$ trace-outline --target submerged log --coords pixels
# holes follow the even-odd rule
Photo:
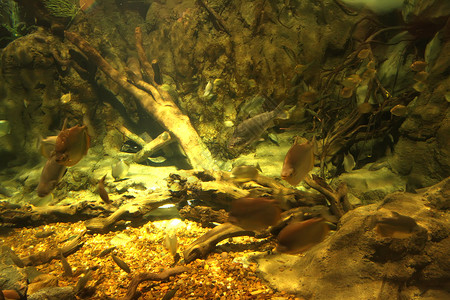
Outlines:
[[[122,206],[108,217],[100,217],[88,220],[85,223],[86,229],[91,233],[105,233],[109,231],[113,226],[116,223],[120,220],[127,220],[132,221],[141,220],[144,215],[153,210],[163,205],[172,203],[172,197],[167,193],[162,193],[155,195],[151,195],[146,199],[134,201],[130,203],[126,204]]]
[[[93,63],[97,65],[101,70],[115,82],[135,97],[146,111],[151,115],[167,130],[177,139],[184,151],[192,167],[202,169],[218,169],[218,168],[209,150],[204,144],[191,123],[188,116],[184,115],[167,92],[163,90],[153,81],[155,85],[143,82],[141,86],[146,86],[150,91],[139,88],[139,82],[135,85],[130,82],[126,75],[121,73],[112,67],[100,54],[96,49],[92,47],[89,43],[76,33],[66,31],[65,36],[68,40],[78,47],[89,59]],[[136,28],[136,37],[141,36],[141,31],[139,27]],[[154,73],[148,75],[153,78]],[[138,38],[136,43],[141,43]]]
[[[76,238],[66,245],[60,248],[54,248],[25,257],[21,259],[25,266],[35,266],[40,265],[51,262],[54,259],[60,259],[60,255],[66,257],[71,254],[72,254],[82,247],[83,243],[82,238],[86,231],[80,233]]]
[[[102,214],[110,212],[107,206],[105,206],[91,202],[84,201],[69,205],[63,206],[54,206],[38,207],[31,205],[27,205],[15,207],[0,207],[0,227],[21,227],[32,226],[36,227],[45,224],[57,222],[76,222],[96,217]]]
[[[225,239],[233,237],[242,236],[255,236],[255,232],[246,230],[240,227],[230,223],[225,223],[220,225],[209,231],[195,241],[184,250],[183,254],[185,262],[188,263],[200,258],[206,257],[208,253],[209,253],[215,248],[216,244]]]

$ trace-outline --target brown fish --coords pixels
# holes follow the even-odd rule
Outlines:
[[[229,220],[230,222],[239,226],[246,230],[257,231],[263,230],[270,226],[277,224],[281,217],[281,210],[274,199],[264,198],[239,198],[241,199],[236,199],[232,202],[230,216]]]
[[[123,270],[127,273],[131,273],[130,267],[122,260],[116,256],[112,253],[111,252],[111,256],[114,262]]]
[[[15,290],[0,290],[1,295],[2,293],[3,299],[9,299],[13,300],[17,299],[18,300],[22,299],[18,292]]]
[[[414,61],[410,66],[411,69],[416,72],[420,72],[425,70],[427,66],[427,63],[424,61]]]
[[[232,179],[237,182],[245,182],[249,181],[254,180],[258,177],[258,175],[261,170],[261,169],[258,163],[256,166],[247,165],[243,165],[234,167],[231,171]]]
[[[64,272],[64,276],[68,277],[72,277],[73,275],[72,268],[65,257],[64,256],[60,250],[60,258],[61,262]]]
[[[48,159],[50,158],[52,154],[55,149],[55,147],[57,136],[50,136],[44,139],[40,139],[39,152],[40,150],[41,155]]]
[[[308,141],[302,144],[298,144],[298,137],[294,143],[288,151],[285,158],[281,173],[281,178],[289,183],[294,186],[298,185],[307,175],[311,171],[314,166],[314,141],[310,142]]]
[[[109,196],[105,188],[104,183],[105,179],[107,175],[104,175],[100,180],[98,183],[98,192],[101,198],[106,204],[110,204],[111,202],[109,198]]]
[[[383,237],[402,238],[406,238],[412,235],[413,230],[418,226],[416,222],[413,218],[399,214],[399,213],[392,211],[392,217],[388,218],[382,218],[376,221],[376,225],[375,229],[378,234]]]
[[[69,166],[73,166],[81,160],[83,156],[85,156],[90,146],[90,137],[86,125],[80,126],[78,125],[71,128],[63,129],[56,138],[55,151],[56,162],[59,164],[69,167]]]
[[[289,224],[281,230],[277,238],[278,240],[276,251],[283,253],[295,254],[303,252],[309,249],[323,240],[329,231],[329,227],[328,226],[323,218],[313,218],[308,220],[300,222],[294,222]]]
[[[65,173],[68,167],[58,164],[56,161],[56,157],[54,155],[48,159],[41,173],[40,180],[39,184],[37,188],[37,192],[39,197],[44,197],[51,193]]]

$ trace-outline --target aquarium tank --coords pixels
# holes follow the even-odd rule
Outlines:
[[[75,299],[214,299],[335,300],[450,299],[450,1],[434,0],[0,0],[0,299],[56,300]]]

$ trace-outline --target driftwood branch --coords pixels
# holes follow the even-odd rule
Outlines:
[[[141,163],[147,160],[147,158],[160,149],[166,146],[172,142],[174,141],[171,136],[169,132],[165,131],[153,140],[145,145],[142,149],[133,156],[133,160],[138,163]]]
[[[136,293],[137,288],[140,283],[147,281],[162,281],[167,280],[171,276],[177,275],[188,271],[188,268],[184,266],[176,266],[178,267],[171,268],[163,271],[159,273],[144,272],[137,275],[133,277],[128,288],[127,293],[121,300],[128,300],[135,299]]]
[[[59,259],[61,254],[65,257],[75,252],[82,247],[83,243],[82,238],[85,233],[86,232],[82,232],[74,239],[70,243],[60,248],[53,248],[46,251],[36,253],[26,257],[22,258],[21,259],[25,266],[35,266],[45,264],[50,262],[54,259]]]
[[[242,229],[241,227],[234,225],[230,223],[225,223],[220,225],[209,231],[199,238],[186,248],[183,254],[185,262],[188,263],[200,258],[206,257],[208,253],[209,253],[215,248],[216,244],[225,239],[233,237],[242,236],[255,236],[255,232]]]
[[[161,194],[157,195],[150,195],[147,199],[135,201],[127,204],[121,207],[109,216],[104,218],[100,217],[88,220],[85,223],[86,228],[89,232],[93,232],[104,233],[108,232],[117,221],[122,220],[130,220],[132,221],[140,219],[144,215],[150,211],[160,206],[167,204],[172,203],[172,197],[168,194]]]
[[[162,89],[158,89],[151,84],[147,84],[150,93],[146,90],[139,88],[130,82],[126,75],[119,72],[110,65],[100,54],[96,49],[92,47],[89,43],[76,33],[65,31],[65,37],[82,51],[92,63],[96,64],[100,69],[116,83],[135,97],[146,111],[151,115],[168,131],[177,139],[184,151],[192,167],[200,169],[218,169],[218,168],[209,150],[204,144],[191,123],[188,116],[184,115],[171,98],[169,94]],[[141,31],[137,27],[136,31]]]
[[[136,48],[138,55],[143,71],[144,74],[148,79],[152,85],[156,85],[155,74],[152,65],[148,62],[143,45],[142,36],[142,32],[140,27],[136,27],[135,30],[135,34]]]
[[[347,188],[339,188],[340,192],[335,191],[324,182],[319,183],[315,180],[308,176],[304,180],[309,186],[318,191],[325,196],[330,203],[330,210],[336,217],[341,218],[345,212],[342,206],[342,202],[343,198],[346,194]]]
[[[143,147],[146,143],[143,139],[129,130],[124,126],[117,126],[116,129],[124,135],[127,139],[131,140],[137,144]]]

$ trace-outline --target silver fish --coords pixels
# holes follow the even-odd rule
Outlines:
[[[128,173],[129,167],[129,165],[125,163],[121,158],[117,163],[112,165],[112,176],[116,179],[114,180],[119,180],[125,178]]]
[[[354,159],[353,155],[349,152],[348,154],[344,155],[343,165],[346,172],[351,172],[354,168],[356,165],[355,159]]]
[[[203,97],[207,97],[211,94],[213,87],[213,83],[210,81],[209,80],[205,88],[205,90],[203,96]]]
[[[177,237],[175,233],[173,232],[171,233],[166,235],[164,242],[164,245],[166,249],[170,252],[173,257],[175,257],[177,253],[178,245]]]
[[[255,116],[244,121],[237,126],[228,144],[228,148],[235,148],[244,147],[254,142],[260,138],[260,137],[268,128],[272,126],[273,120],[281,116],[283,113],[284,100],[272,111],[262,113]]]

